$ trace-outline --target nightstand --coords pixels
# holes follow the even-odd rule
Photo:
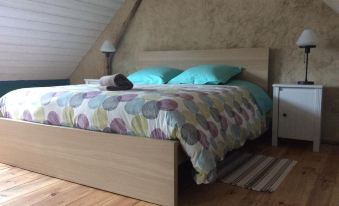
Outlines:
[[[299,85],[277,84],[273,84],[273,118],[272,141],[273,146],[278,146],[278,138],[285,138],[302,140],[313,141],[313,151],[318,152],[319,150],[321,135],[322,100],[323,89],[323,85]]]
[[[99,79],[84,79],[85,84],[100,84]]]

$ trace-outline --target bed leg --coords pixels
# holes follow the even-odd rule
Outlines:
[[[174,165],[174,186],[173,190],[174,194],[173,198],[174,202],[173,201],[173,206],[178,206],[178,192],[179,194],[178,189],[178,175],[179,163],[178,158],[179,146],[180,146],[178,142],[175,145],[174,150],[175,148],[174,155],[174,160],[175,158]]]

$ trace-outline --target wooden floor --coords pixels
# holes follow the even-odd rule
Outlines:
[[[339,146],[327,145],[321,145],[321,153],[313,153],[311,144],[303,143],[292,141],[284,142],[277,148],[271,147],[267,141],[261,141],[257,142],[253,142],[245,147],[244,150],[273,156],[290,158],[298,161],[298,163],[275,193],[270,193],[255,192],[221,183],[217,183],[210,185],[192,186],[185,190],[180,195],[180,205],[189,206],[259,206],[264,205],[271,206],[275,205],[284,206],[288,205],[291,206],[316,206],[339,205]],[[24,206],[28,205],[43,206],[63,205],[76,206],[87,206],[91,205],[100,206],[108,205],[127,206],[147,206],[151,204],[102,191],[71,183],[1,164],[0,165],[0,205],[12,205]]]

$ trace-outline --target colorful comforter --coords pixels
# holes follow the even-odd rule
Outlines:
[[[128,91],[106,91],[98,85],[76,85],[74,86],[66,86],[42,88],[31,88],[16,90],[9,93],[0,99],[0,117],[52,125],[80,128],[89,130],[130,135],[158,139],[179,140],[184,150],[190,158],[196,173],[195,179],[198,184],[214,181],[217,176],[217,163],[222,160],[228,151],[241,147],[247,139],[252,139],[260,136],[265,128],[265,120],[248,91],[239,87],[225,86],[170,85],[148,86],[140,86]]]

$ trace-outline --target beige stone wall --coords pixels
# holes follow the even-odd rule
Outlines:
[[[312,50],[310,58],[310,79],[326,86],[324,101],[323,130],[323,136],[325,140],[339,142],[339,15],[329,8],[320,0],[143,0],[136,17],[132,22],[115,57],[114,64],[114,72],[119,72],[127,74],[135,70],[136,54],[143,50],[173,50],[196,49],[232,48],[253,47],[271,47],[270,68],[270,83],[292,83],[304,79],[303,50],[294,45],[298,37],[304,28],[312,28],[319,34],[320,40],[318,48]],[[101,73],[97,70],[104,71],[103,56],[97,57],[90,54],[84,60],[79,72],[75,72],[72,79],[80,79],[84,77],[98,77]],[[83,71],[84,64],[91,65],[88,70]]]

